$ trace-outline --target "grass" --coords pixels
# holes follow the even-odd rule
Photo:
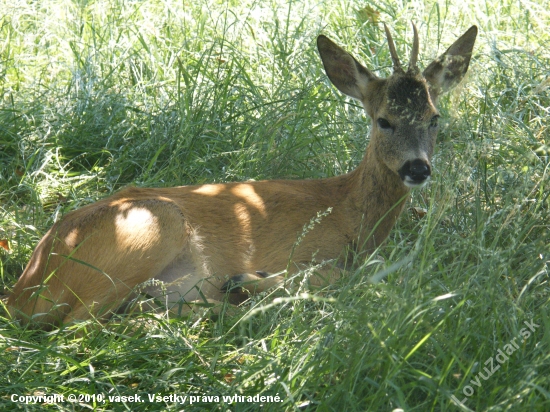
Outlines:
[[[443,117],[432,184],[412,196],[409,206],[428,210],[422,218],[407,210],[383,247],[373,257],[357,256],[358,267],[351,275],[319,294],[301,290],[257,297],[234,313],[224,312],[217,318],[170,319],[145,315],[115,318],[103,328],[84,323],[46,333],[24,329],[0,311],[0,408],[7,410],[259,410],[253,396],[271,396],[264,410],[545,411],[550,409],[550,288],[549,69],[548,3],[540,2],[416,1],[412,2],[290,1],[85,1],[51,0],[39,2],[8,0],[0,4],[0,238],[10,250],[0,249],[0,280],[8,294],[41,236],[62,214],[103,197],[127,185],[164,186],[272,178],[318,178],[350,171],[362,158],[370,123],[359,106],[341,96],[326,80],[313,41],[323,31],[383,76],[392,68],[379,21],[390,23],[400,55],[407,55],[412,35],[409,20],[415,21],[420,29],[421,64],[425,66],[473,23],[481,28],[467,80],[440,104]],[[65,402],[31,403],[12,402],[11,396],[64,394]],[[148,395],[187,396],[186,400],[170,398],[149,400]],[[499,350],[509,354],[503,363],[497,363]],[[500,368],[489,375],[491,358]],[[123,397],[141,395],[142,404]],[[67,402],[68,395],[77,395],[77,402]],[[233,402],[222,397],[241,395]]]

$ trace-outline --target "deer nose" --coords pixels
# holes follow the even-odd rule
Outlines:
[[[429,166],[427,162],[420,159],[416,159],[411,162],[409,169],[410,175],[414,180],[422,181],[426,179],[431,175],[431,171]]]
[[[417,187],[421,186],[426,183],[431,175],[431,168],[428,162],[425,160],[417,158],[417,159],[411,161],[407,161],[398,172],[403,181],[406,186],[411,187]]]

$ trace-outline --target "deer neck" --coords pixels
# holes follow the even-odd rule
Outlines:
[[[375,147],[371,142],[367,148],[365,156],[357,168],[348,175],[350,182],[349,202],[356,220],[358,244],[359,249],[372,250],[380,245],[387,237],[404,207],[410,190],[403,183],[400,177],[389,169],[376,155]]]

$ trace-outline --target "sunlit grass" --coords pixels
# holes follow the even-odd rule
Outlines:
[[[409,55],[412,19],[420,30],[422,66],[443,52],[472,23],[481,28],[469,74],[459,89],[441,100],[442,123],[432,184],[413,194],[409,206],[428,210],[422,218],[407,209],[384,246],[373,256],[356,256],[357,269],[333,286],[313,295],[303,287],[293,294],[282,291],[258,297],[236,311],[222,312],[218,318],[165,319],[147,315],[116,318],[104,328],[85,323],[47,333],[28,331],[0,314],[0,403],[5,410],[78,410],[257,410],[259,404],[149,402],[146,394],[280,396],[283,403],[264,405],[266,410],[468,410],[544,411],[550,409],[550,339],[548,265],[550,253],[549,120],[550,14],[544,2],[383,2],[376,5],[345,0],[328,2],[146,1],[53,1],[31,2],[8,0],[0,6],[0,240],[7,240],[9,252],[0,247],[0,278],[8,294],[41,236],[62,214],[103,197],[127,185],[160,186],[277,178],[319,178],[348,172],[362,159],[370,124],[359,105],[342,97],[327,81],[315,48],[315,38],[322,31],[382,76],[390,74],[391,64],[380,21],[392,28],[400,56]],[[54,405],[24,405],[11,402],[10,396],[40,394],[142,395],[144,404],[82,401],[82,407],[66,403]],[[526,320],[540,325],[493,375],[473,385],[488,360],[520,333]],[[452,396],[463,402],[465,406],[455,406]]]

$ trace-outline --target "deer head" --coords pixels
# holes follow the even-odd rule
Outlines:
[[[372,121],[371,137],[367,155],[370,149],[382,169],[398,175],[405,186],[411,188],[423,186],[431,176],[431,159],[438,130],[439,113],[436,107],[438,97],[456,86],[464,76],[468,69],[473,47],[477,34],[477,27],[473,26],[464,34],[441,56],[429,64],[422,73],[418,67],[419,42],[417,30],[413,23],[414,38],[409,63],[406,71],[402,66],[389,30],[384,25],[393,65],[393,74],[387,78],[380,78],[362,65],[352,56],[325,36],[320,35],[317,40],[317,45],[326,73],[333,84],[343,93],[361,102]]]

